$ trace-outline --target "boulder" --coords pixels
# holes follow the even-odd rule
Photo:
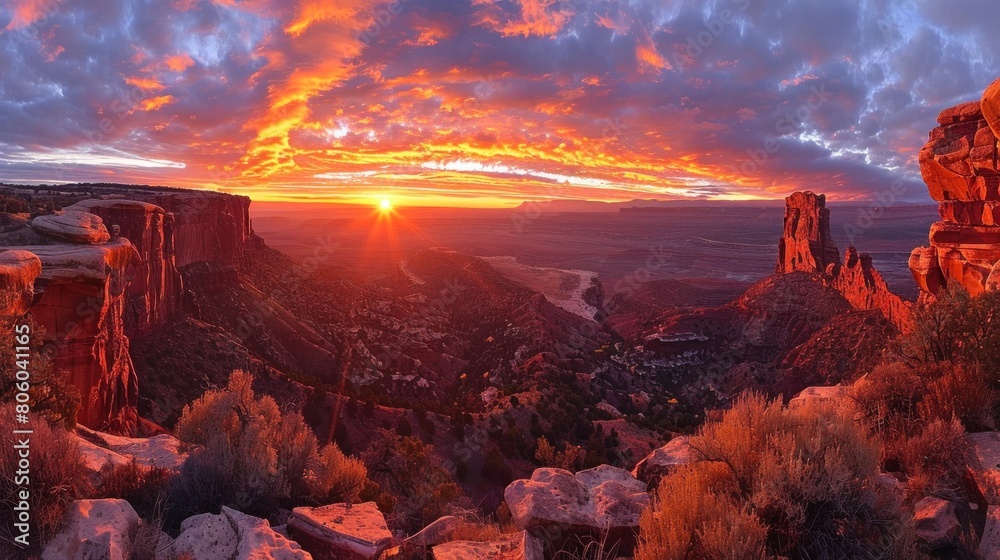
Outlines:
[[[838,385],[839,386],[809,387],[803,390],[788,402],[788,408],[792,409],[804,407],[814,406],[818,404],[828,404],[844,411],[849,415],[853,415],[859,412],[857,403],[850,394],[850,387]]]
[[[626,470],[606,465],[573,474],[562,469],[546,468],[536,469],[529,480],[516,480],[505,489],[504,498],[511,512],[515,526],[551,541],[555,547],[576,535],[606,537],[609,544],[616,545],[624,552],[633,546],[641,512],[652,502],[646,483],[636,478]]]
[[[428,548],[449,541],[461,524],[461,520],[457,517],[453,516],[445,516],[436,520],[417,533],[404,540],[404,544],[417,548]]]
[[[661,479],[679,467],[691,462],[691,450],[688,437],[680,436],[672,439],[665,445],[653,451],[638,463],[632,471],[633,476],[647,484],[649,490],[655,490],[658,486]]]
[[[995,507],[991,505],[988,509],[986,521],[978,552],[982,560],[1000,560],[1000,507]]]
[[[914,519],[916,536],[926,544],[930,550],[936,550],[954,543],[960,532],[960,526],[955,510],[955,504],[950,501],[930,496],[922,499],[914,506]]]
[[[434,560],[543,560],[543,546],[540,540],[523,531],[510,535],[506,535],[497,540],[486,542],[462,541],[455,541],[435,546],[432,550]]]
[[[207,514],[197,515],[184,520],[181,524],[181,533],[170,546],[175,557],[193,560],[213,560],[217,558],[225,558],[233,560],[309,560],[313,557],[297,544],[274,531],[265,520],[245,514],[224,506],[219,515]]]
[[[71,210],[35,217],[31,223],[31,228],[42,235],[57,240],[74,244],[97,245],[106,243],[111,237],[101,218],[97,215],[81,211]]]
[[[128,501],[116,499],[101,499],[99,500],[80,500],[72,503],[66,517],[65,527],[44,547],[41,560],[128,560],[131,550],[131,537],[138,528],[140,519]]]
[[[1000,431],[966,434],[965,439],[970,449],[969,468],[979,490],[992,510],[994,506],[1000,506]]]
[[[334,504],[315,508],[307,507],[294,508],[287,524],[288,534],[298,542],[318,560],[372,560],[392,545],[393,539],[383,515],[373,501],[357,504]]]
[[[39,258],[34,254],[28,251],[18,250],[0,251],[0,321],[9,321],[21,316],[26,312],[32,300],[35,280],[40,275],[42,266]]]

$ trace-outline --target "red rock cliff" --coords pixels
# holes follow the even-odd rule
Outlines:
[[[942,219],[931,226],[928,246],[917,248],[912,252],[909,264],[918,285],[924,293],[933,294],[950,283],[957,283],[974,295],[1000,287],[1000,177],[997,140],[1000,128],[1000,79],[988,87],[981,101],[962,104],[943,111],[938,117],[939,126],[933,129],[919,156],[921,173],[932,198],[939,202],[939,212]]]
[[[122,433],[134,432],[137,419],[138,384],[129,353],[129,342],[122,319],[126,305],[126,291],[130,269],[140,258],[128,239],[120,239],[101,245],[71,245],[63,244],[23,247],[40,258],[41,272],[37,282],[43,289],[40,300],[29,310],[37,322],[45,328],[46,348],[51,351],[53,370],[65,374],[81,394],[81,407],[77,420],[88,427]]]
[[[823,282],[837,290],[855,309],[868,310],[877,310],[888,320],[902,330],[908,330],[911,320],[911,304],[891,292],[883,278],[873,267],[870,255],[858,252],[854,247],[848,247],[843,263],[839,259],[839,251],[830,234],[830,212],[825,206],[825,196],[807,192],[796,192],[786,198],[786,210],[784,220],[784,233],[779,242],[779,252],[776,268],[778,274],[800,271],[817,274],[822,278]]]
[[[41,263],[38,257],[31,252],[20,250],[11,250],[0,253],[0,322],[7,322],[15,320],[26,312],[33,298],[34,283],[41,271]]]
[[[130,281],[127,288],[127,300],[123,319],[128,336],[141,336],[152,333],[156,327],[162,325],[182,308],[183,285],[176,264],[174,229],[174,215],[155,205],[138,201],[113,199],[105,200],[92,199],[80,202],[69,208],[99,215],[110,229],[117,229],[117,235],[128,239],[138,251],[139,259],[130,272]]]
[[[233,265],[237,263],[244,247],[252,233],[249,215],[250,198],[220,193],[191,191],[180,193],[157,193],[141,196],[136,198],[160,207],[174,215],[174,244],[176,255],[176,267],[182,268],[190,264],[203,261],[227,265]]]

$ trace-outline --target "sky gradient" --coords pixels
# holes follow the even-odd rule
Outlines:
[[[3,2],[0,19],[0,181],[25,183],[94,181],[155,184],[214,189],[251,195],[254,199],[371,202],[388,196],[398,204],[490,206],[556,198],[608,200],[693,198],[732,199],[775,198],[803,189],[825,192],[834,200],[865,200],[890,189],[908,201],[929,201],[915,159],[941,109],[976,98],[1000,73],[999,5],[993,0],[969,0],[956,4],[926,0],[711,0],[707,2],[659,0],[347,0],[321,1],[237,0],[22,0]]]

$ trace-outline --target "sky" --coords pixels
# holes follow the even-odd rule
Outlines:
[[[738,199],[779,198],[799,189],[825,192],[831,200],[870,200],[890,191],[897,200],[929,201],[915,158],[941,109],[975,99],[1000,73],[1000,5],[994,0],[942,2],[935,0],[330,0],[7,0],[0,6],[0,181],[18,183],[117,182],[215,189],[267,201],[369,202],[389,198],[399,205],[510,206],[525,200]]]

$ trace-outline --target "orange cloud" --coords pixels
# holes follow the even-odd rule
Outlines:
[[[144,111],[154,111],[164,106],[177,100],[172,95],[166,95],[164,96],[159,96],[147,99],[142,101],[141,106]]]
[[[658,71],[671,69],[671,66],[658,51],[654,42],[647,36],[641,36],[637,42],[636,53],[636,57],[641,71]]]
[[[183,54],[181,55],[175,55],[167,58],[164,62],[165,66],[170,70],[174,72],[182,72],[194,64],[194,60],[187,54]]]
[[[567,4],[559,0],[516,0],[520,8],[520,18],[500,23],[498,13],[490,8],[491,0],[481,0],[473,3],[489,6],[481,16],[480,23],[489,27],[505,36],[542,37],[555,37],[572,18],[572,12],[561,8]]]
[[[24,28],[50,15],[49,10],[55,9],[59,6],[47,0],[15,0],[12,2],[8,2],[9,9],[13,12],[12,19],[5,29],[10,30],[15,30]]]
[[[161,84],[155,79],[147,77],[127,77],[125,80],[126,84],[145,90],[162,90],[165,86]]]

